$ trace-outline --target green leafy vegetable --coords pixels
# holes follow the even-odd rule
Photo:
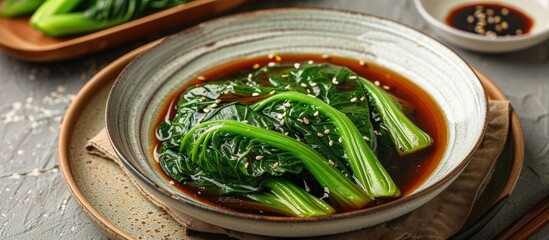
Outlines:
[[[300,217],[320,216],[332,213],[329,205],[284,178],[294,176],[315,184],[324,189],[332,205],[342,209],[357,209],[365,206],[374,198],[399,196],[400,191],[374,154],[378,143],[395,146],[389,132],[421,131],[401,112],[400,105],[407,105],[405,109],[414,109],[409,104],[400,102],[377,87],[346,68],[328,64],[281,64],[262,68],[253,73],[237,72],[232,75],[191,86],[182,94],[175,108],[175,117],[160,124],[157,130],[157,137],[162,143],[159,160],[164,171],[175,180],[197,188],[220,194],[226,203],[236,208],[243,207]],[[403,121],[405,125],[386,123],[386,116],[398,116],[395,121]],[[380,132],[381,136],[374,135],[374,128]]]
[[[0,5],[0,16],[5,17],[17,17],[27,15],[32,13],[46,0],[4,0]]]
[[[379,127],[378,130],[382,136],[390,136],[391,142],[395,149],[401,156],[407,154],[412,153],[425,148],[432,144],[432,140],[430,136],[414,124],[399,108],[392,97],[374,84],[364,78],[360,78],[363,87],[367,94],[374,117],[377,121]]]
[[[255,180],[254,173],[257,169],[256,166],[267,165],[269,168],[262,168],[272,176],[280,176],[288,170],[295,169],[295,165],[303,165],[315,178],[322,186],[329,190],[331,199],[336,202],[339,207],[346,209],[359,209],[368,204],[371,200],[364,192],[332,166],[328,162],[324,157],[303,143],[299,142],[294,139],[274,131],[252,126],[244,123],[231,120],[216,120],[202,123],[191,129],[181,140],[181,151],[184,157],[184,167],[188,171],[198,168],[202,172],[208,172],[216,182],[224,182],[219,187],[223,186],[226,182],[235,182],[248,183],[247,179]],[[292,160],[281,162],[274,162],[264,159],[267,155],[254,154],[255,149],[275,149],[292,157]],[[232,145],[234,149],[244,149],[243,154],[235,154],[225,155],[223,149],[227,149],[228,145]],[[254,148],[249,144],[241,148],[243,142],[253,142]],[[234,145],[240,145],[235,148]]]
[[[335,130],[341,137],[341,141],[347,155],[347,160],[357,180],[370,196],[375,197],[392,197],[400,195],[400,191],[366,143],[363,137],[350,119],[344,114],[320,100],[306,95],[294,92],[284,92],[273,96],[252,106],[253,111],[259,111],[268,107],[274,103],[278,103],[288,101],[295,103],[295,102],[306,105],[311,106],[322,115],[327,116],[334,124]],[[311,119],[315,118],[314,113],[308,116]],[[301,121],[309,121],[307,117]]]
[[[280,177],[278,178],[269,178],[264,181],[263,185],[270,190],[267,192],[242,194],[240,199],[230,198],[223,202],[237,202],[246,201],[245,207],[248,208],[252,206],[257,210],[261,210],[279,213],[285,215],[300,217],[312,217],[329,215],[335,212],[333,208],[325,202],[315,197],[309,193],[298,187],[288,180]],[[237,208],[240,206],[232,204]],[[247,201],[243,199],[249,199]]]
[[[93,32],[121,24],[154,12],[192,1],[193,0],[93,0],[89,1],[81,0],[48,0],[38,8],[31,18],[31,25],[37,29],[50,36],[56,37],[86,33]]]

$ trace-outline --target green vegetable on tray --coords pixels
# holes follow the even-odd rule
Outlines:
[[[391,95],[344,67],[328,64],[282,64],[259,69],[249,75],[211,81],[189,87],[181,96],[177,104],[175,118],[160,124],[157,129],[157,136],[162,143],[159,153],[159,162],[165,173],[172,178],[189,186],[220,196],[225,204],[237,208],[241,205],[245,208],[277,213],[290,216],[307,217],[330,215],[337,209],[350,210],[363,208],[376,198],[391,198],[400,196],[400,191],[375,155],[379,137],[383,137],[394,146],[405,149],[398,154],[406,154],[430,146],[431,138],[408,120]],[[327,197],[315,196],[294,181],[286,180],[296,178],[325,190]],[[400,144],[401,138],[425,139],[412,144]],[[377,136],[376,131],[382,126],[385,136]],[[373,114],[382,118],[372,118]],[[371,119],[378,119],[372,124]]]
[[[32,13],[46,0],[4,0],[0,5],[0,16],[5,17],[17,17],[27,15]]]
[[[9,17],[25,15],[34,12],[30,20],[30,24],[38,30],[49,36],[56,37],[68,36],[93,32],[115,26],[149,14],[193,1],[191,0],[55,0],[39,1],[23,0],[21,1],[4,1],[0,8],[0,15]]]

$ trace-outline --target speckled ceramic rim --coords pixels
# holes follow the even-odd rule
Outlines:
[[[479,137],[471,150],[465,157],[453,170],[436,182],[420,191],[416,192],[412,195],[403,197],[381,205],[355,211],[335,214],[326,217],[316,218],[304,218],[269,216],[263,216],[232,211],[214,207],[192,201],[183,197],[179,197],[178,201],[198,208],[203,209],[215,214],[229,216],[244,219],[251,219],[260,221],[271,222],[299,223],[302,222],[322,222],[338,220],[339,219],[352,218],[366,214],[372,214],[393,208],[398,205],[418,199],[456,178],[459,173],[468,165],[475,150],[483,138]],[[190,34],[195,31],[199,31],[202,27],[212,23],[222,22],[234,18],[245,17],[251,15],[259,15],[267,13],[271,13],[290,11],[298,11],[302,10],[309,11],[329,11],[361,16],[367,18],[373,18],[393,24],[402,26],[444,46],[445,45],[425,34],[409,27],[394,21],[379,17],[367,14],[341,10],[310,8],[285,8],[287,9],[264,10],[237,14],[212,20],[186,30],[174,35],[165,40],[166,41],[186,34]],[[117,147],[116,144],[112,144],[114,149],[124,165],[130,172],[148,185],[152,190],[164,195],[170,197],[169,191],[159,186],[147,176],[143,174],[124,158],[124,156]],[[484,118],[481,136],[483,136],[486,129],[486,123]],[[450,49],[448,49],[459,59],[464,63],[466,62],[458,55]],[[109,106],[112,90],[107,103],[107,117],[108,119]],[[117,80],[112,88],[114,89],[121,83]],[[120,75],[124,75],[128,68],[127,66]],[[134,62],[140,61],[141,55],[134,60]],[[150,50],[153,51],[160,46],[157,45]],[[115,127],[107,124],[107,129]],[[484,100],[484,106],[487,106],[486,97]],[[469,69],[473,71],[470,66],[466,64]],[[486,116],[486,111],[483,116]],[[107,133],[111,132],[108,129]]]
[[[58,151],[61,171],[74,198],[88,216],[96,224],[113,239],[129,239],[134,238],[116,225],[112,223],[93,206],[84,195],[75,180],[71,167],[69,154],[72,136],[77,133],[73,132],[74,127],[78,121],[80,113],[88,103],[89,99],[113,80],[112,76],[117,75],[123,67],[138,55],[159,42],[157,41],[133,51],[120,58],[106,67],[96,75],[84,86],[68,109],[61,126]],[[522,130],[518,117],[513,110],[511,121],[511,135],[510,139],[513,139],[511,146],[514,150],[513,162],[509,176],[503,189],[495,202],[499,201],[509,195],[513,190],[521,171],[524,155],[524,144]],[[505,94],[492,82],[485,76],[477,72],[484,86],[489,98],[495,100],[507,100]]]

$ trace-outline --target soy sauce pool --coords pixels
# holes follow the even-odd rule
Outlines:
[[[328,63],[347,67],[359,75],[373,82],[386,90],[394,96],[404,100],[414,107],[413,114],[409,116],[415,124],[427,133],[433,138],[433,144],[428,148],[402,158],[395,152],[378,148],[376,155],[401,191],[401,197],[409,194],[425,181],[437,166],[444,150],[443,147],[447,139],[447,132],[444,117],[436,102],[418,86],[415,85],[401,75],[371,63],[342,57],[319,54],[285,54],[271,55],[254,58],[238,60],[212,69],[201,74],[189,82],[181,89],[173,93],[163,107],[156,120],[155,126],[157,127],[164,121],[169,121],[175,117],[175,108],[181,94],[190,86],[203,84],[207,81],[229,79],[239,76],[243,76],[271,63],[302,63],[306,62],[321,63]],[[202,189],[195,189],[188,186],[183,183],[179,183],[164,174],[165,178],[181,191],[206,204],[240,212],[268,215],[278,215],[273,213],[269,213],[256,210],[254,206],[244,204],[234,198],[219,196],[206,192]],[[298,177],[289,177],[295,184],[309,190],[310,193],[321,199],[326,198],[326,193],[317,183],[305,181]],[[162,143],[157,137],[154,131],[150,135],[155,145],[151,147],[151,155],[157,160],[155,163],[158,171],[164,173],[159,163],[157,151]],[[366,207],[382,204],[397,198],[390,199],[377,199]],[[255,97],[251,97],[244,100],[244,104],[252,104],[262,99]],[[229,102],[233,100],[225,97],[223,101]],[[338,212],[344,211],[338,208]]]
[[[476,4],[466,5],[453,9],[448,15],[446,19],[446,23],[451,26],[460,30],[481,35],[492,38],[499,37],[521,35],[529,32],[533,24],[533,19],[526,14],[512,7],[499,4],[490,3],[488,4]]]

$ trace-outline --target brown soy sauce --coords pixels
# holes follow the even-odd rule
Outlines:
[[[533,24],[533,19],[526,14],[512,7],[494,3],[488,3],[484,4],[474,4],[461,6],[454,9],[449,13],[446,19],[446,23],[451,26],[460,30],[485,36],[492,38],[507,36],[513,36],[525,34],[529,32]]]
[[[154,129],[167,119],[173,119],[175,114],[175,105],[186,88],[193,85],[199,85],[210,80],[227,79],[236,74],[240,75],[256,71],[256,69],[272,62],[289,63],[313,62],[318,63],[331,63],[336,65],[345,66],[349,68],[359,75],[376,83],[388,90],[391,94],[410,103],[414,106],[414,112],[411,117],[414,122],[434,139],[433,145],[427,149],[401,158],[396,152],[378,149],[377,154],[378,158],[395,182],[401,191],[402,196],[406,196],[416,189],[433,172],[442,156],[443,148],[447,139],[447,129],[443,115],[435,101],[418,87],[402,76],[389,70],[371,63],[342,57],[317,54],[282,54],[275,56],[264,56],[255,58],[238,60],[212,69],[204,73],[170,96],[156,120]],[[276,213],[264,212],[251,205],[230,197],[219,196],[205,192],[201,189],[194,189],[182,183],[176,182],[165,174],[165,178],[183,192],[206,204],[240,212],[277,216]],[[326,194],[318,184],[311,182],[307,182],[297,177],[289,177],[296,185],[301,186],[307,185],[310,193],[322,199],[326,198]],[[151,132],[151,138],[156,145],[151,146],[150,154],[158,161],[157,152],[161,144],[154,132]],[[372,202],[368,207],[388,202],[395,199],[379,199]],[[257,98],[247,100],[250,104],[262,100]],[[164,173],[159,163],[155,162],[158,171]]]

